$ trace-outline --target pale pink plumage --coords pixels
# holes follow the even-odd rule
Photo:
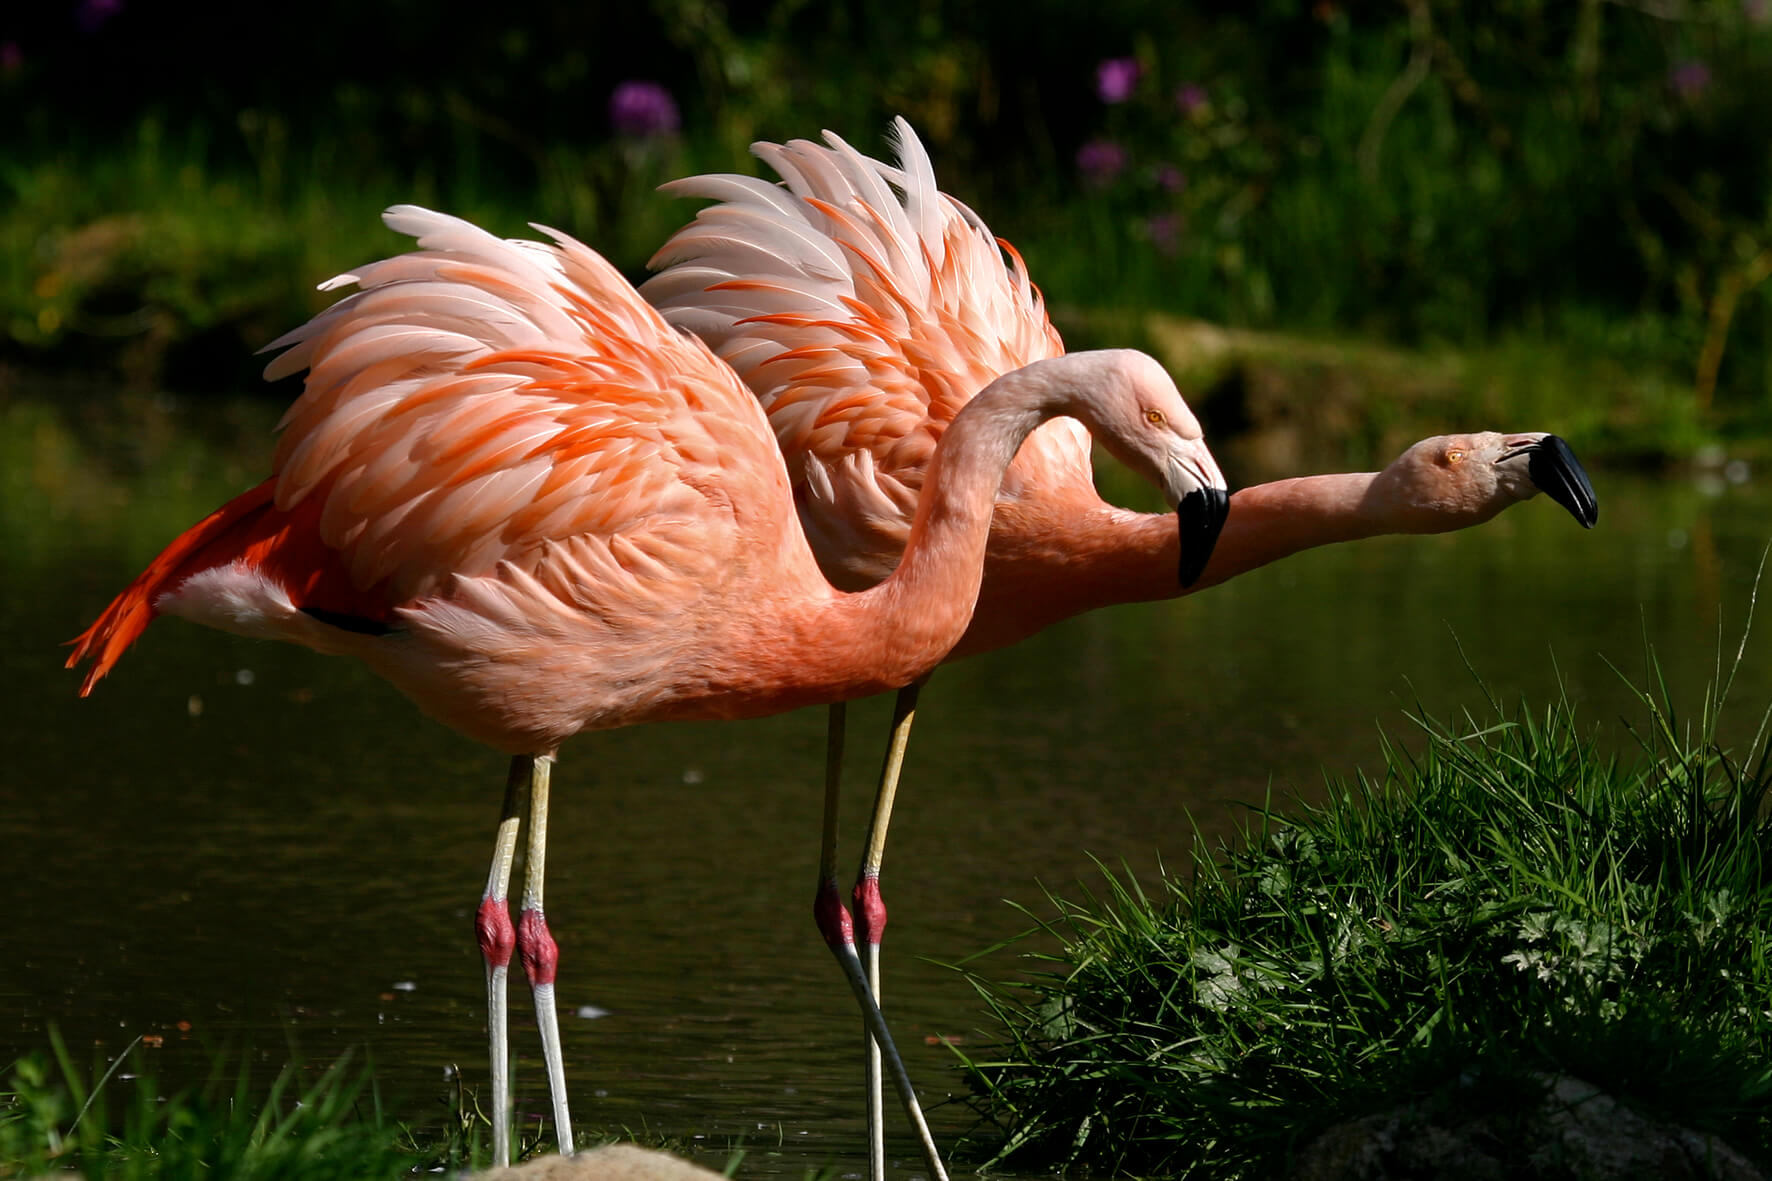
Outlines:
[[[1018,255],[1006,254],[975,214],[937,190],[927,157],[906,124],[897,122],[903,170],[864,157],[830,133],[830,149],[803,141],[755,145],[755,152],[783,176],[787,189],[752,178],[724,175],[677,180],[662,187],[666,193],[718,199],[655,254],[651,265],[666,268],[642,285],[641,292],[675,324],[705,339],[758,394],[786,459],[803,523],[827,576],[847,590],[872,585],[891,571],[902,551],[924,470],[942,432],[976,391],[1003,373],[1065,351]],[[1002,504],[1091,487],[1090,440],[1075,421],[1060,420],[1044,425],[1021,450],[1001,486]]]
[[[970,394],[1002,372],[1063,350],[1019,256],[965,206],[938,191],[926,152],[902,118],[893,125],[901,166],[867,158],[827,131],[825,145],[802,140],[752,147],[783,178],[780,184],[731,175],[687,178],[663,186],[667,193],[715,200],[653,256],[660,271],[640,288],[671,322],[704,338],[757,393],[787,459],[800,513],[821,566],[838,586],[868,586],[891,570],[902,549],[924,459]],[[1384,533],[1444,531],[1474,525],[1537,491],[1517,450],[1519,478],[1501,477],[1492,462],[1441,469],[1422,462],[1428,448],[1453,449],[1458,437],[1426,441],[1397,461],[1389,478],[1322,477],[1240,490],[1203,576],[1187,587],[1174,579],[1178,541],[1170,520],[1108,506],[1092,487],[1087,436],[1054,422],[1020,453],[998,497],[977,611],[953,657],[1001,646],[1093,607],[1188,594],[1301,548]]]
[[[160,611],[231,631],[357,656],[445,723],[517,757],[477,930],[487,966],[497,1157],[510,1147],[503,1073],[503,979],[514,949],[531,975],[563,1148],[571,1146],[553,994],[555,949],[540,906],[548,768],[558,744],[577,733],[654,719],[749,717],[900,688],[929,673],[963,631],[976,596],[994,493],[1020,442],[1055,414],[1080,415],[1141,473],[1178,499],[1210,464],[1187,406],[1155,361],[1127,350],[1074,355],[1015,370],[976,398],[932,450],[895,574],[860,593],[837,591],[822,577],[796,518],[786,467],[755,397],[699,340],[672,329],[600,256],[561,233],[547,243],[501,240],[459,220],[406,205],[387,212],[389,226],[418,238],[420,250],[361,268],[326,285],[361,288],[270,347],[286,349],[266,370],[271,378],[307,370],[306,388],[285,417],[271,477],[178,537],[79,637],[69,665],[91,658],[84,695]],[[520,921],[512,927],[505,898],[519,816],[532,795],[528,870]],[[894,1077],[915,1120],[915,1098],[900,1066]],[[925,1149],[933,1175],[942,1167],[925,1130]],[[876,1006],[869,1029],[889,1043]]]
[[[888,647],[865,614],[846,609],[818,572],[794,519],[786,474],[755,399],[699,342],[670,330],[600,256],[562,235],[551,245],[503,241],[458,220],[404,206],[389,213],[390,226],[418,237],[422,249],[339,277],[363,288],[271,345],[285,350],[266,370],[274,378],[309,369],[304,392],[284,417],[269,503],[254,506],[251,521],[305,561],[326,568],[345,592],[320,601],[302,599],[257,556],[229,553],[226,537],[116,604],[83,638],[73,661],[96,651],[118,611],[138,603],[224,629],[362,657],[440,719],[506,752],[549,753],[573,733],[670,716],[740,717],[895,687],[933,657],[857,659],[856,648]],[[315,607],[392,627],[385,636],[333,627],[301,609]],[[88,671],[85,691],[116,661],[114,651]],[[965,576],[936,597],[966,600]],[[768,656],[788,645],[799,659],[790,667]],[[939,625],[916,637],[942,647]],[[802,642],[815,629],[827,642]]]

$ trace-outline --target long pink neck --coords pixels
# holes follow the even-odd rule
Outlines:
[[[926,675],[947,656],[970,622],[983,578],[993,510],[1004,473],[1026,436],[1044,422],[1061,414],[1076,414],[1088,395],[1103,386],[1103,372],[1115,362],[1104,354],[1078,353],[1036,363],[999,379],[975,397],[946,430],[928,471],[904,556],[891,576],[872,588],[851,594],[837,593],[794,614],[783,648],[801,654],[814,653],[811,666],[802,662],[795,676],[810,690],[814,683],[827,681],[827,697],[807,692],[808,700],[873,693],[903,686]]]
[[[1399,504],[1379,494],[1383,472],[1329,474],[1280,480],[1243,489],[1233,494],[1228,524],[1201,579],[1189,589],[1172,588],[1163,598],[1205,589],[1285,556],[1322,545],[1394,533],[1434,531],[1433,517],[1414,507]]]
[[[968,655],[1010,644],[1073,615],[1110,605],[1173,598],[1203,590],[1280,558],[1313,547],[1389,533],[1432,531],[1434,523],[1420,512],[1392,504],[1377,491],[1381,473],[1345,473],[1288,479],[1241,489],[1233,494],[1228,519],[1203,576],[1188,588],[1178,582],[1179,539],[1174,514],[1138,514],[1097,503],[1046,519],[1064,532],[1012,553],[1006,546],[993,550],[977,615],[953,655]]]

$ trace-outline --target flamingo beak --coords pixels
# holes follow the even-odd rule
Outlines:
[[[1587,474],[1565,441],[1554,435],[1546,435],[1540,440],[1515,449],[1503,456],[1503,460],[1524,454],[1527,458],[1529,478],[1536,487],[1562,506],[1585,528],[1592,528],[1597,521],[1597,498]]]
[[[1214,486],[1203,486],[1182,497],[1176,508],[1179,532],[1179,579],[1182,586],[1191,586],[1200,578],[1207,565],[1228,517],[1231,496],[1226,488]]]

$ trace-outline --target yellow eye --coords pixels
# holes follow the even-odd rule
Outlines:
[[[1153,408],[1146,411],[1145,414],[1147,421],[1153,425],[1162,425],[1164,421],[1164,417],[1161,411]]]
[[[1455,465],[1460,463],[1465,459],[1466,451],[1460,448],[1451,448],[1446,453],[1445,460],[1450,465]]]

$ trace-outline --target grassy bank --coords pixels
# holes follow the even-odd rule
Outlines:
[[[1312,470],[1358,470],[1382,465],[1408,445],[1429,435],[1478,430],[1545,430],[1564,436],[1586,460],[1618,467],[1651,469],[1772,461],[1772,401],[1704,412],[1682,376],[1649,362],[1635,367],[1625,358],[1584,343],[1518,334],[1469,348],[1406,348],[1377,341],[1238,329],[1159,313],[1123,314],[1080,314],[1069,335],[1073,344],[1139,346],[1160,359],[1180,380],[1219,454],[1243,480],[1270,479]]]
[[[980,985],[1001,1026],[971,1064],[988,1129],[977,1141],[1013,1168],[1220,1178],[1395,1175],[1332,1170],[1324,1159],[1367,1154],[1394,1163],[1432,1137],[1512,1178],[1583,1175],[1546,1096],[1589,1084],[1636,1118],[1766,1162],[1772,1155],[1772,777],[1765,725],[1748,751],[1729,754],[1711,740],[1724,692],[1681,714],[1652,681],[1640,716],[1620,745],[1600,738],[1567,701],[1441,723],[1419,717],[1409,742],[1386,745],[1387,775],[1336,782],[1324,807],[1259,810],[1239,845],[1148,888],[1108,872],[1102,892],[1060,902],[1040,927],[1061,944],[1021,985]]]
[[[466,1167],[477,1145],[476,1121],[458,1096],[451,1125],[418,1136],[385,1112],[370,1069],[345,1059],[314,1072],[292,1063],[267,1086],[255,1085],[244,1060],[219,1057],[205,1083],[168,1095],[162,1094],[138,1046],[89,1072],[76,1063],[62,1041],[52,1033],[53,1054],[23,1058],[0,1075],[0,1177],[36,1178],[53,1172],[95,1178],[236,1181],[384,1178]]]
[[[315,289],[321,280],[409,245],[382,227],[378,214],[391,203],[416,202],[450,210],[506,236],[529,234],[531,221],[581,232],[632,274],[683,219],[682,210],[652,194],[655,184],[699,166],[715,167],[679,145],[634,153],[617,148],[552,151],[538,166],[540,184],[520,197],[469,172],[456,177],[367,165],[341,166],[328,149],[296,146],[264,127],[242,134],[252,146],[252,167],[226,163],[209,128],[173,127],[151,116],[140,121],[128,141],[109,149],[65,147],[0,172],[0,297],[0,355],[38,368],[114,374],[135,387],[167,386],[181,392],[252,387],[262,364],[255,351],[335,299]]]
[[[139,1039],[116,1056],[97,1056],[89,1072],[75,1061],[63,1039],[51,1029],[49,1050],[0,1067],[0,1179],[69,1176],[123,1181],[366,1181],[428,1175],[466,1177],[491,1168],[490,1121],[460,1079],[435,1103],[435,1116],[413,1124],[392,1117],[371,1068],[347,1055],[326,1066],[292,1060],[268,1081],[252,1068],[253,1054],[217,1053],[203,1083],[168,1092],[149,1067],[154,1051]],[[616,1145],[688,1158],[692,1151],[682,1142],[643,1130],[620,1135],[581,1133],[576,1142],[580,1153]],[[516,1126],[513,1155],[518,1164],[556,1151],[554,1135],[539,1118]],[[728,1145],[724,1162],[711,1162],[731,1177],[747,1156],[743,1142]],[[647,1171],[628,1160],[588,1167],[635,1177]]]

